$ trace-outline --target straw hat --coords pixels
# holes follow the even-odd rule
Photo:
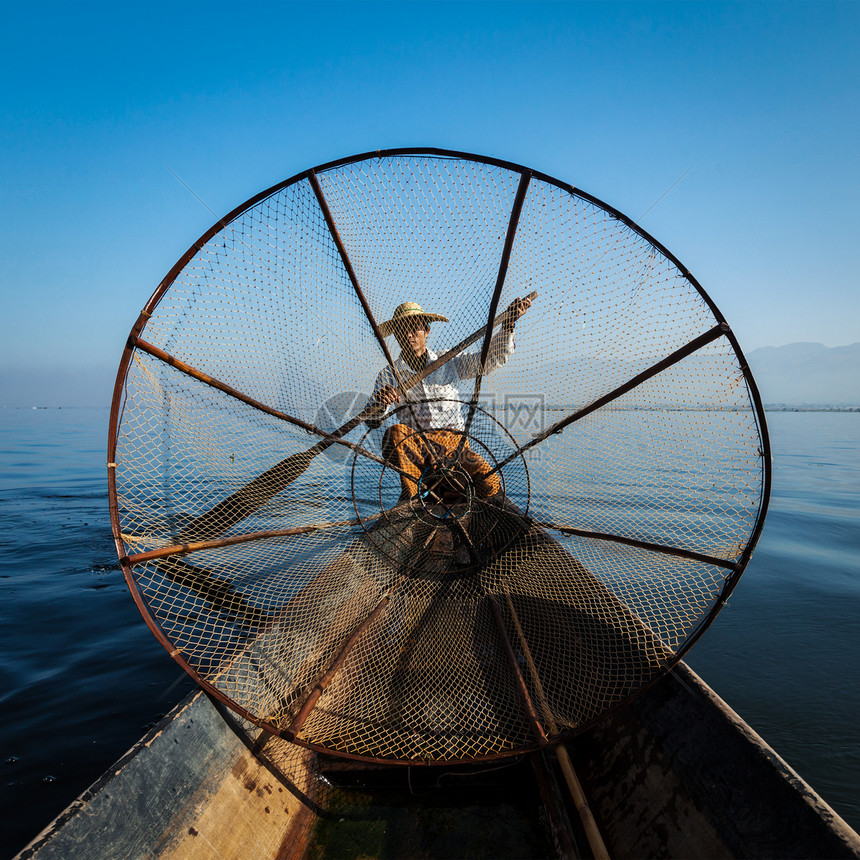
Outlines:
[[[418,303],[410,302],[405,302],[398,306],[395,310],[391,319],[380,324],[379,328],[382,335],[386,337],[394,332],[395,327],[400,323],[409,318],[420,317],[429,322],[433,321],[448,322],[448,318],[438,314],[425,312]]]

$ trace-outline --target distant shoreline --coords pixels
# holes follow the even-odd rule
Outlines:
[[[823,405],[799,405],[777,404],[765,404],[764,407],[765,412],[860,412],[860,406],[847,406],[841,405],[837,406]]]
[[[860,405],[797,404],[774,403],[764,405],[765,412],[846,412],[851,413],[860,412]],[[19,410],[60,410],[64,409],[97,410],[108,410],[110,406],[43,406],[0,406],[0,409]],[[640,407],[626,407],[622,409],[611,409],[608,411],[700,411],[700,410],[668,405],[644,408]],[[563,404],[547,404],[546,411],[567,411],[580,407]],[[727,410],[720,408],[715,411],[739,411],[735,409]],[[497,407],[495,411],[502,411],[502,407]],[[705,407],[701,411],[713,411]]]

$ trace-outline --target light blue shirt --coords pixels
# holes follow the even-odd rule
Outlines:
[[[402,408],[397,412],[397,421],[417,429],[438,429],[449,428],[462,431],[465,427],[457,381],[476,377],[479,371],[480,355],[479,351],[458,354],[407,391],[408,400],[415,403],[412,409]],[[489,373],[505,364],[515,349],[513,334],[500,330],[491,338],[485,373]],[[373,399],[383,386],[398,387],[391,367],[386,367],[378,374],[374,388]],[[393,362],[397,372],[404,382],[416,372],[404,361],[402,354]],[[383,417],[388,414],[390,409],[398,409],[404,402],[402,398],[386,410]],[[428,365],[439,356],[428,350]]]

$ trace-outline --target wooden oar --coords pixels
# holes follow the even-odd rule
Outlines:
[[[431,362],[421,370],[404,380],[403,387],[407,391],[427,376],[434,372],[458,354],[484,336],[488,326],[484,326],[450,349]],[[504,322],[508,315],[510,308],[506,309],[493,320],[491,328],[494,328]],[[532,301],[539,295],[535,291],[523,298]],[[360,423],[367,418],[357,417],[351,420]],[[342,428],[331,435],[342,434]],[[350,430],[357,425],[353,423]]]
[[[290,455],[226,498],[207,511],[191,520],[174,539],[177,544],[181,544],[214,538],[230,527],[248,516],[297,479],[307,470],[314,458],[366,420],[382,414],[384,407],[371,402],[366,408],[339,428],[328,434],[309,449]],[[407,391],[485,335],[488,326],[483,326],[472,334],[403,381],[403,390]],[[492,321],[491,326],[495,328],[506,320],[510,309],[506,309]],[[525,298],[532,300],[537,297],[537,292],[533,292]]]

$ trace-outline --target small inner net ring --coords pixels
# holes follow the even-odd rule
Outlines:
[[[382,464],[360,456],[359,449],[376,449],[381,446],[372,440],[384,435],[383,428],[369,427],[352,455],[351,484],[353,507],[364,532],[383,554],[402,568],[407,547],[412,550],[408,555],[416,571],[425,572],[428,564],[459,574],[484,566],[508,547],[521,531],[519,524],[512,528],[509,518],[502,516],[502,509],[513,504],[525,517],[530,503],[530,481],[527,463],[507,429],[488,410],[476,404],[469,436],[460,430],[441,428],[447,437],[448,448],[435,442],[431,432],[414,431],[390,447]],[[398,469],[393,467],[394,453],[401,446],[406,446],[412,438],[424,457],[414,483],[409,482],[405,491]],[[471,405],[461,400],[435,398],[403,404],[390,411],[386,425],[398,424],[423,406],[456,406],[466,415]],[[375,480],[378,509],[368,515],[360,490],[368,470],[378,470]],[[497,476],[498,490],[488,498],[478,492],[473,472],[480,463],[482,471]],[[458,494],[452,486],[446,497],[442,486],[451,477],[465,482],[465,493]],[[481,435],[491,431],[496,442],[495,451]],[[515,500],[508,496],[512,477],[518,489]],[[444,493],[436,494],[437,483]],[[504,534],[498,531],[504,522]]]
[[[461,520],[471,512],[475,492],[472,479],[468,472],[458,463],[441,465],[440,467],[430,466],[423,471],[419,479],[417,497],[420,501],[422,510],[438,521]]]

